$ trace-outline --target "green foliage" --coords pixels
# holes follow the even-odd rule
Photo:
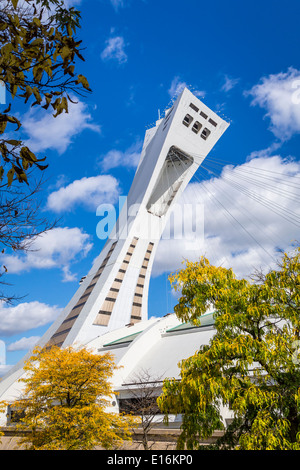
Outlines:
[[[297,353],[300,329],[300,248],[292,256],[284,254],[281,265],[266,275],[258,274],[253,282],[237,279],[232,270],[211,266],[204,257],[197,263],[187,262],[186,268],[172,275],[170,279],[175,289],[182,293],[175,311],[179,318],[201,324],[201,316],[209,306],[214,309],[216,333],[208,345],[203,345],[196,354],[181,363],[181,381],[169,380],[164,383],[163,393],[158,403],[165,414],[172,412],[183,413],[183,425],[178,447],[199,448],[199,439],[210,436],[214,430],[223,428],[221,421],[221,405],[229,406],[233,413],[233,421],[215,447],[219,448],[257,450],[300,449],[300,367]]]
[[[52,116],[56,117],[64,112],[68,113],[68,101],[72,101],[69,92],[79,93],[91,91],[86,78],[80,74],[76,75],[75,68],[77,59],[84,60],[80,49],[81,41],[76,39],[75,35],[80,22],[80,12],[71,7],[66,9],[62,0],[25,0],[21,3],[16,0],[2,0],[0,16],[0,79],[4,84],[13,101],[17,98],[33,106],[40,106],[45,109],[52,107],[54,112]],[[45,158],[38,158],[19,138],[13,139],[5,138],[4,132],[12,131],[11,124],[15,131],[19,131],[21,124],[17,117],[10,114],[12,103],[0,114],[0,148],[0,154],[2,158],[0,165],[0,181],[9,187],[15,181],[28,183],[28,170],[36,168],[42,171],[47,167],[44,163]]]

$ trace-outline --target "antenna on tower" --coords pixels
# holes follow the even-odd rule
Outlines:
[[[158,119],[160,120],[161,119],[160,114],[160,109],[158,109]]]

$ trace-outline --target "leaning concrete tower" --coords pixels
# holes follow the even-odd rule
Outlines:
[[[74,344],[84,344],[92,339],[113,329],[119,328],[127,324],[147,320],[148,290],[152,266],[156,250],[171,209],[198,168],[227,128],[229,124],[223,120],[185,88],[173,105],[162,119],[158,120],[153,128],[147,130],[138,167],[126,201],[112,233],[91,269],[61,314],[40,340],[39,346],[51,345],[66,346]],[[9,389],[22,373],[22,363],[16,365],[3,380],[0,385],[0,399],[7,394]]]

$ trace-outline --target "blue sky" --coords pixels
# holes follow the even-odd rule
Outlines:
[[[80,278],[86,273],[105,242],[96,236],[96,207],[104,202],[118,205],[118,198],[127,194],[133,178],[146,127],[154,122],[184,86],[188,87],[213,110],[230,121],[231,125],[209,156],[183,195],[183,201],[200,201],[204,208],[205,253],[212,263],[232,267],[239,276],[247,276],[256,267],[271,268],[280,249],[290,249],[293,240],[299,240],[299,192],[300,164],[299,159],[300,123],[299,2],[270,0],[246,2],[235,0],[209,2],[166,0],[67,0],[82,11],[82,27],[78,34],[83,41],[85,61],[78,70],[88,78],[93,93],[71,106],[69,114],[54,119],[47,111],[15,106],[23,122],[23,137],[40,156],[47,155],[49,165],[43,196],[42,213],[50,219],[60,218],[59,227],[35,242],[37,251],[30,254],[4,253],[2,261],[8,268],[7,281],[13,285],[8,290],[24,297],[14,306],[0,306],[0,338],[6,342],[6,365],[15,364],[46,330],[77,289]],[[172,311],[176,298],[172,293],[167,279],[168,273],[180,267],[183,258],[196,259],[201,253],[187,251],[183,240],[163,240],[158,250],[149,292],[149,315],[160,316]]]

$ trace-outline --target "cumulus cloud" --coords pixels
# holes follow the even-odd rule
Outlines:
[[[268,269],[275,266],[277,260],[281,258],[280,249],[289,249],[298,238],[300,221],[299,194],[300,163],[289,160],[284,160],[279,155],[267,158],[255,158],[238,167],[226,166],[220,176],[201,182],[189,183],[181,198],[180,205],[192,205],[199,204],[203,206],[204,236],[196,238],[192,243],[194,227],[182,231],[184,236],[170,240],[161,238],[153,268],[153,274],[158,275],[179,269],[184,259],[197,260],[203,254],[215,265],[222,265],[228,268],[232,267],[239,277],[251,275],[256,268]],[[174,218],[173,231],[180,233],[181,220]]]
[[[175,76],[172,81],[169,89],[168,92],[171,98],[175,98],[182,92],[185,87],[190,88],[190,86],[178,76]],[[205,96],[205,91],[201,90],[197,90],[193,89],[193,94],[199,97],[200,98]]]
[[[258,105],[266,111],[265,117],[270,120],[270,129],[276,137],[282,141],[290,139],[295,134],[300,133],[300,96],[299,92],[300,88],[300,71],[294,68],[290,67],[287,72],[282,72],[277,74],[273,74],[262,78],[258,84],[252,87],[252,89],[246,92],[246,96],[252,96],[252,106]]]
[[[60,188],[49,195],[47,201],[47,208],[57,213],[68,211],[74,208],[75,206],[80,205],[90,210],[95,210],[99,204],[104,202],[115,203],[119,194],[119,190],[118,181],[112,175],[99,175],[92,177],[84,177],[80,180],[76,180],[66,186]]]
[[[62,228],[58,227],[53,229],[38,237],[31,245],[31,251],[17,255],[1,255],[1,261],[7,268],[9,273],[20,273],[28,271],[32,269],[47,269],[56,268],[61,269],[64,281],[71,281],[75,280],[76,276],[71,274],[70,269],[71,265],[87,255],[93,246],[90,240],[90,236],[77,227],[73,228],[66,227]]]
[[[15,306],[7,306],[7,304],[1,303],[0,306],[0,334],[4,336],[9,336],[43,326],[54,321],[62,310],[56,306],[52,306],[36,301],[21,303]]]
[[[138,140],[137,142],[132,145],[124,151],[122,151],[115,149],[110,150],[108,153],[100,157],[98,162],[103,171],[105,171],[121,166],[129,168],[136,168],[138,164],[142,147],[142,142]]]
[[[128,58],[128,57],[125,51],[125,47],[126,45],[123,37],[121,36],[116,36],[108,38],[105,42],[106,46],[102,52],[101,54],[101,58],[103,61],[114,60],[120,64],[123,64],[127,62]]]
[[[23,116],[22,123],[22,129],[29,137],[26,142],[33,152],[41,152],[48,149],[55,150],[61,155],[73,141],[76,136],[84,130],[88,129],[94,132],[100,133],[101,129],[99,125],[93,123],[91,115],[87,108],[87,105],[78,100],[76,104],[69,103],[69,112],[60,114],[55,119],[52,113],[36,108],[32,108]]]
[[[23,337],[20,339],[8,345],[7,350],[8,351],[12,352],[13,351],[25,351],[30,350],[36,345],[40,338],[40,336],[31,336],[29,337]]]

